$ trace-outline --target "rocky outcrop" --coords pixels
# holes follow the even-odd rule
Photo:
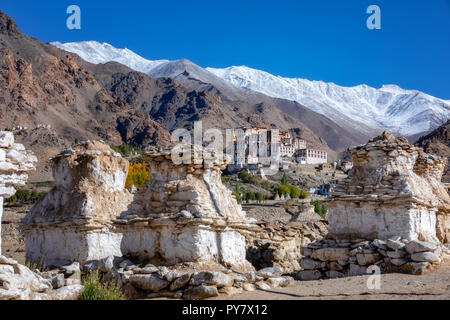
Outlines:
[[[333,198],[328,204],[328,215],[330,236],[339,239],[359,238],[372,239],[387,239],[393,236],[398,236],[410,240],[418,240],[438,241],[437,236],[442,241],[448,238],[448,216],[450,212],[450,198],[441,181],[442,174],[446,163],[445,159],[424,153],[421,149],[408,144],[407,140],[403,138],[397,138],[385,132],[380,136],[370,140],[367,144],[349,150],[353,160],[354,166],[345,180],[340,182],[333,194]]]
[[[26,246],[26,255],[27,261],[38,263],[45,261],[45,265],[58,264],[63,264],[75,261],[82,263],[89,260],[102,258],[112,255],[121,255],[121,244],[122,236],[114,231],[112,220],[121,214],[132,200],[132,195],[124,188],[129,165],[128,161],[112,150],[103,142],[88,141],[63,151],[52,160],[54,164],[53,173],[55,181],[55,187],[33,207],[24,219],[24,227]]]
[[[10,197],[16,193],[15,187],[25,185],[28,178],[27,172],[33,170],[37,161],[36,157],[30,152],[25,150],[25,147],[21,144],[15,144],[13,132],[0,131],[0,226],[3,212],[3,197]],[[1,253],[1,227],[0,229],[0,255]]]

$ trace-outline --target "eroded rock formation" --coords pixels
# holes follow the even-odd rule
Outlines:
[[[143,161],[150,170],[152,180],[137,192],[131,205],[115,222],[118,232],[123,233],[122,254],[148,259],[158,264],[194,263],[204,265],[220,265],[242,270],[253,269],[245,257],[246,253],[245,238],[242,233],[256,227],[247,221],[245,213],[229,191],[221,182],[221,172],[226,168],[226,158],[196,146],[198,156],[190,155],[181,163],[173,162],[170,150],[149,153],[143,156]]]
[[[83,262],[93,259],[99,259],[112,255],[121,255],[120,247],[122,236],[114,231],[111,221],[125,211],[133,196],[124,188],[129,165],[128,161],[112,150],[105,143],[88,141],[63,151],[52,160],[54,164],[53,171],[56,186],[32,208],[23,221],[26,244],[26,257],[29,262],[61,265],[74,261]]]
[[[15,187],[25,185],[28,178],[27,172],[33,170],[38,159],[30,152],[25,150],[25,147],[21,144],[14,143],[14,136],[12,132],[4,132],[0,132],[0,226],[1,226],[1,222],[3,210],[3,197],[10,197],[16,193]],[[0,255],[1,253],[1,228],[0,229]]]
[[[302,249],[303,257],[300,261],[302,269],[296,276],[301,280],[316,280],[324,277],[333,278],[367,274],[376,271],[387,272],[391,271],[420,274],[439,265],[447,249],[440,243],[448,240],[448,223],[450,198],[441,181],[445,160],[436,156],[426,154],[420,149],[412,146],[403,138],[396,138],[386,132],[363,145],[349,150],[353,160],[354,166],[347,178],[338,185],[328,206],[329,233],[324,240],[311,243]]]
[[[371,140],[367,144],[349,150],[353,160],[354,166],[348,177],[337,186],[332,201],[328,202],[329,211],[328,215],[330,231],[330,236],[337,238],[349,238],[386,239],[393,236],[398,236],[410,240],[420,240],[437,241],[437,236],[442,241],[448,238],[449,227],[447,218],[450,212],[450,198],[441,180],[446,161],[436,156],[424,153],[421,149],[410,145],[405,138],[396,138],[386,132]]]
[[[44,260],[46,264],[61,264],[77,261],[81,263],[111,256],[128,256],[150,261],[158,265],[173,265],[179,263],[192,263],[198,266],[232,267],[241,270],[254,269],[246,259],[246,242],[243,234],[257,228],[255,224],[250,223],[229,190],[221,183],[221,171],[226,167],[226,159],[218,155],[206,153],[200,150],[199,157],[188,163],[175,164],[171,158],[171,151],[151,152],[143,156],[144,163],[150,170],[152,179],[146,185],[132,195],[124,188],[129,162],[116,154],[105,144],[98,142],[87,142],[64,151],[53,159],[54,167],[55,187],[41,200],[32,209],[24,220],[27,260],[37,262]]]

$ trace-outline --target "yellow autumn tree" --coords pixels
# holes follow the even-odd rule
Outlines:
[[[131,186],[133,183],[136,188],[140,188],[144,185],[149,181],[151,177],[150,172],[145,166],[143,163],[131,163],[130,165],[125,187],[127,188]]]

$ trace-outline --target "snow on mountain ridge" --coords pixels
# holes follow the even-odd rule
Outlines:
[[[272,75],[266,72],[242,66],[222,69],[207,68],[207,70],[239,87],[243,87],[274,97],[295,101],[341,124],[356,127],[360,124],[364,124],[376,129],[383,130],[387,129],[396,133],[410,135],[432,129],[444,123],[450,116],[450,105],[447,101],[433,97],[417,90],[405,90],[396,85],[384,85],[380,88],[374,88],[367,85],[360,85],[352,87],[344,87],[321,81],[313,81],[297,78],[287,78]]]
[[[76,42],[68,43],[52,42],[53,45],[59,48],[76,54],[86,61],[96,64],[102,64],[113,61],[120,63],[129,67],[130,68],[141,72],[148,73],[154,68],[162,64],[169,62],[168,60],[157,60],[153,61],[143,58],[127,48],[121,49],[116,48],[107,43],[102,43],[95,41],[85,41],[83,42]]]
[[[322,81],[314,81],[298,78],[286,78],[244,66],[234,66],[222,69],[210,68],[203,69],[189,61],[147,60],[128,49],[118,49],[106,43],[101,43],[94,41],[88,41],[62,44],[58,42],[51,43],[59,48],[77,54],[86,61],[93,63],[103,63],[114,61],[121,63],[135,70],[146,73],[153,77],[169,76],[174,77],[185,68],[190,71],[201,80],[220,87],[226,83],[238,88],[245,88],[271,97],[295,101],[310,109],[327,117],[341,125],[355,128],[363,132],[371,134],[376,131],[387,130],[404,135],[410,135],[436,128],[450,118],[450,100],[439,99],[416,90],[407,90],[393,84],[386,84],[377,89],[364,84],[351,87],[345,87]]]

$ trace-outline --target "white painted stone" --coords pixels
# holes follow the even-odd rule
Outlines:
[[[47,265],[57,264],[55,265],[64,265],[76,261],[83,263],[92,260],[98,260],[112,255],[121,256],[122,254],[120,248],[122,238],[122,234],[113,233],[106,230],[96,230],[85,233],[70,229],[64,230],[53,228],[51,229],[37,229],[27,232],[25,236],[26,252],[26,259],[31,262],[38,263],[44,262]]]
[[[12,132],[6,131],[0,131],[0,148],[10,148],[13,146],[14,142],[14,136]]]
[[[438,241],[436,232],[437,224],[437,215],[446,215],[450,207],[450,198],[441,181],[442,174],[445,166],[445,160],[436,156],[425,154],[422,149],[412,146],[403,138],[397,138],[385,132],[365,145],[349,149],[354,165],[347,178],[341,181],[336,189],[337,193],[328,204],[329,235],[340,238],[355,237],[384,240],[393,236],[399,236],[407,240],[426,239],[434,242]]]

